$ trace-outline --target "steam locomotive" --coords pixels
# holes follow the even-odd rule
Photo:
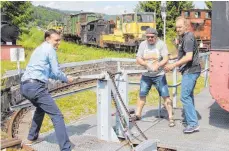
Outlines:
[[[217,1],[213,1],[212,18],[211,36],[210,65],[210,92],[212,96],[216,101],[224,110],[229,111],[229,1],[225,1],[221,2]]]
[[[16,40],[18,39],[20,31],[18,27],[10,23],[9,19],[6,14],[2,13],[1,16],[1,45],[8,44],[16,45]]]

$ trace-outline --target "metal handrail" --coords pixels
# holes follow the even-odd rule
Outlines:
[[[173,69],[173,85],[168,85],[169,88],[173,88],[173,107],[176,107],[177,97],[177,87],[181,85],[181,82],[177,83],[177,68]],[[210,52],[206,52],[208,53],[203,53],[199,55],[200,58],[205,57],[205,69],[201,71],[201,73],[205,73],[205,87],[207,87],[208,76],[209,66],[208,57],[209,59]],[[113,58],[109,58],[107,59],[103,59],[95,61],[90,61],[90,64],[91,63],[107,61],[117,61],[117,68],[119,72],[120,70],[120,63],[121,61],[126,62],[136,62],[136,60],[135,59],[131,59]],[[62,68],[68,66],[73,66],[77,64],[88,64],[89,62],[84,62],[82,63],[69,63],[62,65]],[[72,92],[70,93],[75,93],[80,92],[85,90],[87,89],[80,89],[80,90]],[[129,71],[134,71],[138,73],[141,73],[140,70],[131,70]],[[129,84],[137,84],[139,85],[140,83],[133,82],[129,82]],[[170,60],[169,62],[171,63],[175,61],[176,60]],[[145,72],[147,70],[141,70]],[[61,94],[60,96],[57,97],[61,97]],[[83,75],[82,77],[84,77]],[[85,77],[87,77],[86,75]],[[65,93],[64,95],[66,95]],[[13,110],[13,107],[12,108]]]
[[[174,68],[173,71],[173,85],[168,85],[169,88],[173,88],[173,107],[175,108],[177,107],[176,103],[177,105],[177,87],[181,85],[181,82],[177,83],[177,68]],[[205,73],[205,78],[204,76],[205,82],[205,87],[207,87],[208,76],[209,66],[208,57],[209,59],[210,52],[206,52],[208,53],[202,53],[198,56],[201,58],[205,57],[205,67],[202,71],[201,69],[201,73]],[[135,71],[137,73],[145,72],[147,70],[131,70],[128,72],[132,72],[131,73]],[[137,85],[141,85],[140,84],[139,82],[129,82],[129,84]],[[168,63],[172,63],[176,61],[177,61],[177,59],[173,59],[168,61],[170,62]],[[159,107],[160,105],[160,100],[159,102]],[[117,68],[120,69],[120,67]],[[128,61],[130,61],[129,59]],[[159,97],[160,99],[160,96]]]

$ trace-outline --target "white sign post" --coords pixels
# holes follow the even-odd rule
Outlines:
[[[164,42],[166,42],[166,36],[165,38],[166,30],[166,1],[161,1],[161,15],[164,22],[164,28],[163,26],[164,32]]]
[[[20,68],[20,61],[24,61],[25,59],[25,55],[24,48],[10,48],[10,58],[11,62],[13,62],[17,61],[17,65],[19,77],[20,77],[21,72],[19,71],[21,71]]]

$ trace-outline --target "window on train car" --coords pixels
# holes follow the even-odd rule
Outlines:
[[[129,23],[134,22],[134,14],[125,14],[127,15],[123,15],[123,22],[125,23]]]
[[[137,14],[137,22],[142,22],[147,23],[154,22],[154,16],[151,14]]]
[[[199,12],[195,12],[195,18],[200,18],[201,17],[201,13]]]
[[[149,28],[149,26],[142,26],[141,29],[141,31],[146,31],[147,28]]]
[[[93,31],[94,29],[94,25],[92,24],[87,26],[88,30],[89,31]]]
[[[205,14],[205,18],[211,18],[211,12],[206,12]]]
[[[137,22],[142,22],[142,16],[141,15],[137,15]]]
[[[184,14],[185,18],[190,17],[190,13],[191,12],[188,11],[184,12]]]

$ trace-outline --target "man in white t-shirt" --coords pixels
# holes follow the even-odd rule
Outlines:
[[[146,38],[148,39],[140,43],[137,54],[137,63],[145,67],[148,71],[149,72],[142,73],[142,75],[140,83],[140,88],[139,99],[137,102],[137,110],[136,115],[131,119],[134,120],[140,120],[143,107],[144,107],[147,95],[150,90],[153,84],[156,88],[160,96],[164,99],[165,103],[166,104],[164,104],[168,112],[169,118],[169,126],[175,126],[175,123],[173,119],[172,110],[172,102],[169,95],[168,87],[165,74],[163,68],[168,61],[168,52],[166,44],[156,36],[159,34],[157,33],[156,29],[152,28],[148,28],[146,31]]]

